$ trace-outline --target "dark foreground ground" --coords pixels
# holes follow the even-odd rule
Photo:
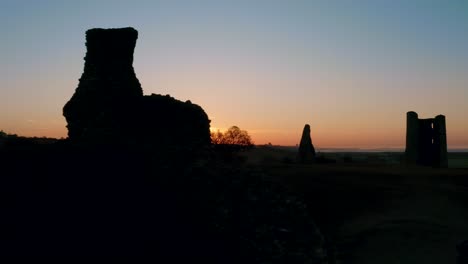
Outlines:
[[[126,147],[119,145],[80,145],[68,141],[46,142],[22,138],[14,138],[0,149],[0,209],[2,213],[0,229],[0,256],[124,256],[149,258],[158,263],[325,263],[326,254],[322,235],[308,213],[302,200],[282,186],[267,179],[261,168],[248,168],[237,155],[210,146],[196,150],[185,146],[148,149],[130,145]]]
[[[237,156],[224,155],[211,150],[198,153],[169,149],[160,154],[131,149],[109,148],[93,150],[61,142],[37,144],[20,142],[7,149],[0,147],[0,205],[2,212],[0,243],[0,255],[27,256],[141,256],[150,257],[162,263],[201,261],[205,263],[448,263],[456,263],[456,245],[468,237],[468,169],[405,168],[398,163],[402,153],[325,153],[322,160],[325,164],[295,164],[295,153],[288,150],[269,147],[258,147]],[[461,165],[468,156],[458,152],[454,157]]]
[[[325,157],[332,159],[337,162],[331,164],[301,165],[289,163],[294,158],[294,154],[287,151],[264,147],[247,154],[249,160],[262,166],[273,179],[290,188],[296,193],[301,195],[309,206],[311,213],[322,231],[333,243],[336,248],[337,259],[345,263],[456,263],[456,245],[462,241],[468,239],[468,169],[459,168],[437,169],[416,167],[410,168],[399,165],[402,153],[324,153]],[[451,153],[449,164],[464,164],[468,159],[467,153]]]

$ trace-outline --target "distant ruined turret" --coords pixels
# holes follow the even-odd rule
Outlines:
[[[86,51],[84,70],[74,94],[64,107],[63,112],[66,119],[69,139],[78,142],[114,144],[128,142],[146,147],[150,146],[179,146],[206,145],[210,144],[210,121],[202,108],[190,102],[181,102],[169,96],[156,95],[144,96],[140,83],[136,76],[133,66],[133,55],[138,35],[137,29],[129,28],[121,28],[117,29],[91,29],[86,32]]]
[[[417,113],[412,111],[407,113],[407,126],[406,141],[405,160],[407,164],[430,166],[444,168],[448,167],[446,129],[445,116],[439,115],[434,118],[424,119],[419,119]]]
[[[310,134],[310,125],[306,124],[303,130],[303,131],[299,147],[298,156],[298,161],[302,163],[313,162],[315,161],[315,155],[316,155],[314,146],[313,146]]]

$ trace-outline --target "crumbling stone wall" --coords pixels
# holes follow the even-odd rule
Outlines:
[[[153,95],[143,97],[139,107],[139,114],[135,116],[136,123],[133,127],[138,128],[139,133],[139,137],[149,139],[147,143],[157,146],[201,146],[205,146],[211,144],[210,129],[210,121],[204,110],[199,106],[190,101],[182,102],[168,95],[164,95],[151,94]]]
[[[407,164],[414,164],[437,167],[448,167],[446,130],[445,116],[439,115],[434,118],[424,119],[419,119],[417,113],[411,111],[407,113],[407,124],[406,143],[405,158]]]
[[[187,144],[206,145],[210,144],[210,121],[202,108],[189,102],[182,102],[171,97],[157,95],[143,96],[142,88],[133,68],[133,55],[138,35],[137,29],[129,28],[121,28],[117,29],[91,29],[86,32],[86,51],[84,71],[79,81],[79,85],[72,97],[63,108],[63,113],[66,119],[69,139],[79,142],[105,143],[112,144],[125,142],[140,145],[150,146],[174,144],[178,145]]]

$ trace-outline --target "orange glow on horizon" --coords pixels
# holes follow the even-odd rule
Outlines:
[[[404,148],[406,131],[405,116],[401,114],[397,120],[392,122],[372,117],[367,118],[364,122],[358,118],[344,116],[342,123],[339,116],[329,120],[325,119],[320,119],[310,122],[312,142],[317,149],[324,148]],[[270,143],[274,145],[295,146],[300,142],[303,127],[306,122],[299,122],[279,116],[278,119],[269,119],[241,113],[237,116],[224,119],[210,117],[211,121],[210,132],[218,131],[225,132],[229,127],[236,125],[241,129],[247,131],[256,145],[261,145]],[[24,118],[10,118],[0,129],[10,134],[16,134],[21,136],[36,137],[67,138],[66,122],[64,118],[48,119],[44,118],[28,119]],[[464,124],[459,120],[454,120],[448,116],[447,121],[448,148],[468,148],[468,139],[465,132],[466,128],[457,124]],[[236,122],[224,122],[221,120],[230,120],[235,118]],[[223,111],[219,111],[216,116],[223,116]],[[421,114],[422,118],[429,114]]]
[[[317,149],[324,148],[405,148],[405,130],[392,134],[367,134],[363,136],[354,131],[346,131],[331,132],[323,131],[311,132],[312,142]],[[270,143],[274,145],[289,146],[296,146],[300,141],[302,131],[274,131],[239,128],[247,131],[256,145],[261,145]],[[5,133],[16,134],[20,136],[33,137],[67,138],[67,131],[64,122],[63,126],[59,126],[48,128],[42,128],[4,129]],[[463,140],[462,135],[455,131],[452,135],[448,137],[449,147],[453,149],[460,148],[468,148],[468,142]],[[214,132],[219,131],[224,132],[228,128],[211,127],[209,131]]]

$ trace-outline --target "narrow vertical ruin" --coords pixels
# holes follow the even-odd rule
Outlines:
[[[409,163],[414,164],[418,162],[419,158],[419,123],[418,114],[414,112],[411,111],[407,113],[407,120],[406,143],[406,161]]]
[[[434,122],[434,150],[436,154],[435,161],[435,166],[440,167],[444,168],[448,167],[448,159],[447,146],[446,127],[445,116],[441,115],[439,115],[435,117]]]
[[[303,131],[299,147],[298,156],[298,161],[302,163],[310,163],[315,162],[315,157],[316,155],[314,146],[313,146],[310,134],[310,125],[306,124],[303,130]]]

